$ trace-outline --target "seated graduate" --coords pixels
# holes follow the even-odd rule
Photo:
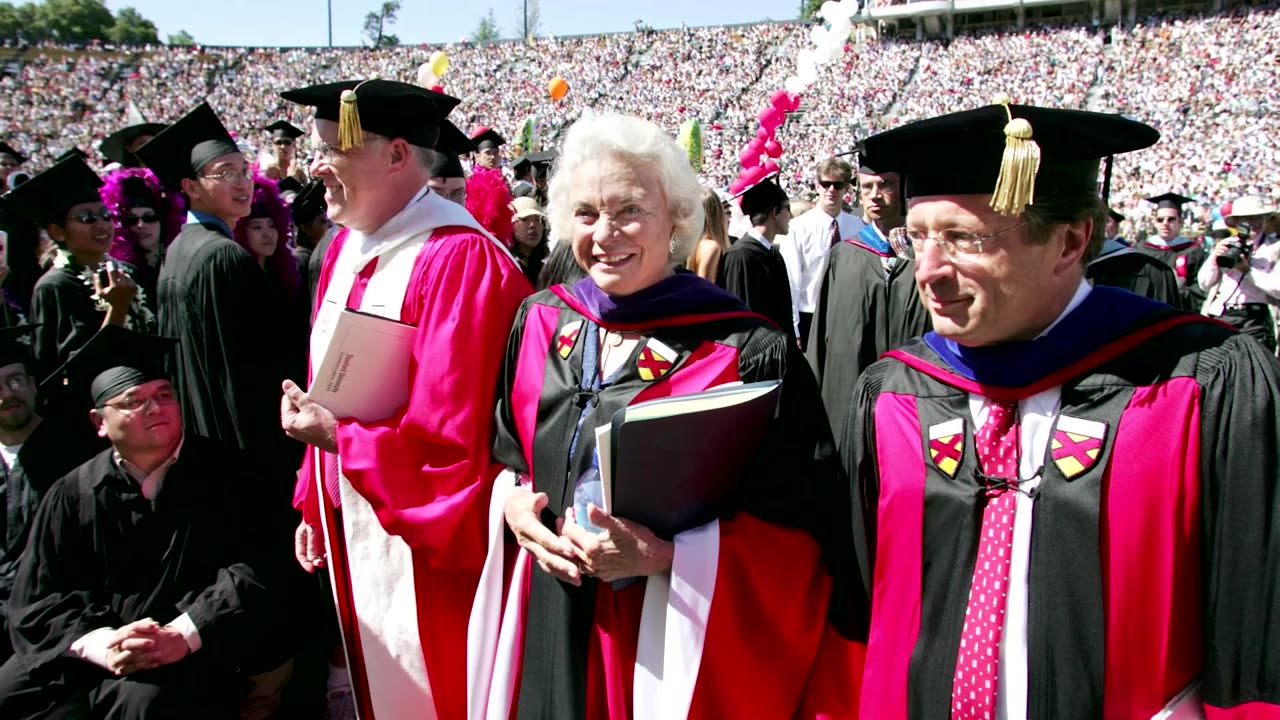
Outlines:
[[[825,655],[848,647],[827,620],[834,585],[823,556],[849,545],[849,530],[837,511],[850,502],[831,465],[832,442],[814,379],[789,331],[748,310],[743,301],[693,273],[677,272],[703,231],[702,191],[683,151],[653,123],[633,117],[603,114],[578,121],[569,131],[549,193],[549,223],[589,275],[575,284],[554,286],[525,300],[512,330],[500,386],[494,459],[509,468],[495,481],[489,555],[469,631],[491,642],[469,655],[471,717],[518,718],[812,717],[808,704],[828,671],[843,692],[852,695],[847,657]],[[752,469],[725,514],[703,526],[665,538],[628,518],[612,516],[596,504],[575,503],[575,486],[598,465],[595,433],[621,409],[642,400],[701,392],[724,383],[783,380],[779,409],[762,448],[705,447],[710,454],[756,452]],[[692,613],[676,587],[705,590]],[[521,547],[503,567],[507,527]],[[649,612],[666,606],[665,648],[662,619]],[[741,645],[749,626],[750,650]]]
[[[157,364],[174,341],[109,326],[98,334],[58,372],[71,384],[87,383],[95,407],[90,417],[112,446],[56,482],[40,502],[7,610],[15,656],[0,668],[0,716],[9,720],[50,717],[204,718],[236,717],[249,675],[279,668],[286,657],[276,629],[282,619],[268,581],[289,558],[266,556],[280,546],[260,534],[270,524],[255,515],[253,478],[236,452],[184,432],[176,394]],[[225,508],[234,505],[235,526],[229,529]]]
[[[96,453],[97,448],[87,449],[54,418],[43,418],[44,410],[37,406],[37,387],[29,339],[33,326],[25,325],[0,330],[0,459],[3,463],[0,478],[0,606],[9,598],[28,531],[40,497],[54,482]],[[6,624],[0,615],[0,664],[12,654]]]

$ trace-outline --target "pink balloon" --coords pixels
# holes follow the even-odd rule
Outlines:
[[[790,95],[791,103],[790,101],[789,111],[794,112],[800,108],[801,102],[801,96],[797,94],[798,95]]]
[[[775,107],[770,107],[760,112],[759,119],[761,127],[771,132],[781,125],[783,120],[783,115]]]
[[[740,163],[744,170],[759,166],[759,153],[753,153],[748,149],[744,149],[739,157]]]
[[[775,140],[770,140],[765,144],[764,151],[770,158],[778,159],[782,154],[784,148]]]
[[[758,128],[757,137],[763,141],[767,141],[773,137],[773,132],[762,127]]]
[[[748,142],[743,150],[752,151],[757,155],[762,154],[768,142],[759,138],[755,138]]]
[[[744,186],[750,186],[756,184],[768,174],[765,168],[761,166],[755,166],[744,171],[740,178],[744,181]]]
[[[730,184],[729,188],[730,194],[735,195],[742,191],[745,187],[745,182],[740,178],[735,180]]]
[[[768,161],[760,168],[762,171],[762,177],[770,174],[778,173],[780,169],[778,164],[772,161]]]
[[[788,93],[784,90],[777,90],[770,97],[770,105],[779,112],[785,113],[790,109],[791,101]]]

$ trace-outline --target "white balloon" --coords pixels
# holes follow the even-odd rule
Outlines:
[[[816,52],[817,63],[819,66],[828,64],[840,58],[843,54],[843,43],[837,44],[828,44],[818,48]]]
[[[829,35],[828,31],[823,25],[817,25],[812,28],[810,35],[811,43],[815,46],[820,47],[827,42]]]
[[[842,14],[844,10],[839,3],[832,0],[828,0],[820,6],[819,13],[823,19],[830,22]]]
[[[417,81],[419,86],[424,87],[429,87],[437,84],[437,79],[430,67],[430,63],[424,63],[418,68],[417,75]]]
[[[848,18],[842,18],[832,22],[828,32],[828,37],[838,37],[842,42],[847,39],[852,29],[852,21]]]
[[[806,83],[800,78],[796,76],[791,76],[784,82],[784,88],[789,92],[793,94],[799,94],[808,87],[808,83]]]

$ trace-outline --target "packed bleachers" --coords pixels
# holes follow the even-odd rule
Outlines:
[[[1243,193],[1280,194],[1274,172],[1280,153],[1280,63],[1271,49],[1280,33],[1280,11],[1267,7],[1216,15],[1151,18],[1131,28],[1083,26],[977,32],[944,42],[883,40],[859,26],[841,59],[822,67],[801,108],[780,130],[785,178],[802,192],[817,159],[852,146],[857,137],[917,118],[983,104],[1004,91],[1018,102],[1119,112],[1157,125],[1165,138],[1156,148],[1121,158],[1116,166],[1112,203],[1136,220],[1146,216],[1141,197],[1175,189],[1198,199],[1197,219],[1206,221],[1211,207]],[[737,174],[738,151],[755,131],[756,114],[794,68],[796,52],[809,45],[809,26],[793,22],[748,26],[693,28],[474,46],[459,44],[444,47],[452,59],[444,90],[464,99],[453,117],[459,126],[491,125],[511,136],[527,117],[537,118],[544,146],[588,108],[648,116],[673,132],[688,118],[703,122],[706,183],[723,187]],[[0,79],[0,108],[11,143],[36,155],[38,168],[72,144],[87,149],[125,122],[130,102],[150,121],[171,121],[204,96],[251,146],[266,138],[254,130],[282,116],[304,126],[305,112],[279,100],[276,93],[290,86],[377,74],[411,82],[435,46],[383,49],[216,49],[156,48],[141,52],[73,52],[51,49],[29,51],[19,75]],[[556,75],[568,79],[572,91],[558,104],[548,97],[545,84]]]

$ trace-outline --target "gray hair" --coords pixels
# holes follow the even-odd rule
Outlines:
[[[703,232],[704,218],[701,186],[685,152],[654,123],[636,117],[602,112],[581,119],[570,127],[548,186],[547,214],[553,236],[567,240],[573,236],[573,211],[569,196],[570,178],[578,168],[588,163],[610,158],[633,164],[648,164],[656,169],[675,225],[668,256],[672,264],[685,263]]]
[[[1028,237],[1032,243],[1046,243],[1057,226],[1093,219],[1093,228],[1088,247],[1081,261],[1086,265],[1100,254],[1105,238],[1107,207],[1096,193],[1083,191],[1051,196],[1045,199],[1037,198],[1035,204],[1026,206],[1023,216],[1028,225]]]

